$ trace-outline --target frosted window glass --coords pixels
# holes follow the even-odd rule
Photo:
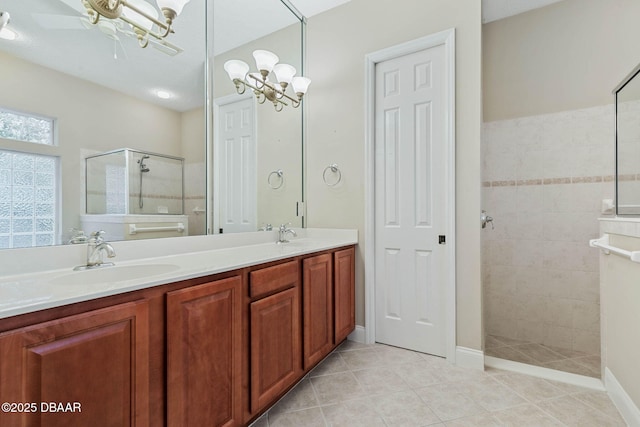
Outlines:
[[[33,220],[31,219],[14,219],[13,222],[13,231],[17,233],[32,233],[34,230],[33,224]]]
[[[32,172],[26,172],[16,171],[14,174],[14,185],[21,186],[33,186],[34,180],[34,173]]]
[[[11,248],[50,245],[55,243],[57,231],[57,161],[56,157],[0,150],[0,248]]]
[[[40,117],[15,112],[6,110],[0,110],[0,138],[10,139],[14,140],[49,145],[54,145],[54,120],[50,118]]]
[[[13,194],[14,202],[21,203],[28,203],[34,201],[34,187],[29,188],[19,187],[13,186]]]
[[[36,246],[49,246],[54,244],[54,241],[53,234],[37,234],[36,237]]]
[[[17,248],[32,247],[33,245],[33,237],[31,234],[27,235],[20,235],[14,234],[13,237],[13,243],[12,247]]]
[[[0,186],[7,185],[11,184],[11,171],[7,169],[0,169]]]

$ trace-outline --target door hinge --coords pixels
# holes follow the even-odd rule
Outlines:
[[[438,242],[438,243],[442,245],[445,244],[446,244],[446,236],[444,235],[439,235]]]

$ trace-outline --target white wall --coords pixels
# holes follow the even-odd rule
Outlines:
[[[472,0],[435,0],[427,2],[423,0],[376,1],[353,0],[346,4],[309,19],[307,30],[307,53],[308,75],[312,80],[306,105],[308,118],[307,141],[307,185],[309,226],[355,228],[360,231],[356,267],[356,320],[358,325],[364,325],[364,151],[364,60],[366,54],[391,46],[450,28],[456,28],[456,159],[457,305],[457,345],[480,349],[482,332],[480,262],[480,143],[481,109],[480,77],[481,31],[480,1]],[[341,185],[330,188],[322,181],[323,169],[334,162],[340,166],[343,176]]]

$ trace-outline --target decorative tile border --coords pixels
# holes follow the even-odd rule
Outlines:
[[[499,187],[522,186],[551,185],[587,183],[613,182],[615,179],[615,175],[608,175],[606,176],[567,177],[521,180],[486,181],[481,182],[483,187]],[[619,177],[620,181],[640,181],[640,174],[636,175],[622,175]]]

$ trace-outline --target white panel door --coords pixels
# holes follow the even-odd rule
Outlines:
[[[218,143],[219,187],[220,192],[219,207],[220,217],[219,226],[224,233],[233,232],[257,231],[257,223],[256,202],[257,198],[256,179],[256,159],[254,99],[248,98],[220,106],[218,114]]]
[[[375,110],[375,257],[376,341],[387,344],[442,356],[446,356],[445,293],[444,284],[448,258],[444,245],[439,243],[439,236],[444,234],[447,222],[446,193],[446,157],[445,136],[446,116],[444,47],[441,45],[376,64]]]

